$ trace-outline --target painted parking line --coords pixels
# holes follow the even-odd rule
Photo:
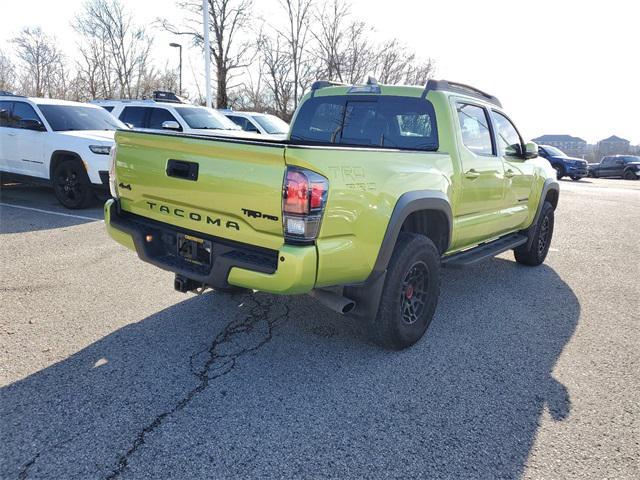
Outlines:
[[[98,218],[85,216],[65,213],[47,210],[30,207],[0,202],[0,207],[9,207],[13,208],[26,210],[49,214],[79,219],[86,220],[95,221],[99,221],[103,222],[105,220]]]

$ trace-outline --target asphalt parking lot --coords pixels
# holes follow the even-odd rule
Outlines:
[[[368,342],[358,324],[325,310],[309,297],[282,298],[265,294],[228,296],[210,292],[200,296],[178,294],[172,288],[172,275],[145,264],[106,236],[100,208],[70,212],[60,207],[46,188],[4,184],[0,200],[0,404],[1,478],[93,479],[128,478],[443,478],[640,479],[640,181],[585,179],[578,183],[563,180],[554,238],[546,264],[537,268],[519,267],[508,253],[467,270],[445,270],[438,312],[425,338],[413,348],[398,353],[383,351]]]

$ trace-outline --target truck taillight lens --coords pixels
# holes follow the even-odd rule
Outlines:
[[[283,190],[282,212],[284,233],[285,239],[291,241],[311,241],[317,239],[327,198],[328,186],[328,180],[323,176],[309,170],[295,167],[288,167],[285,176]]]
[[[117,149],[115,143],[111,148],[110,152],[109,165],[109,187],[110,193],[113,198],[118,198],[117,184],[116,175],[116,162],[115,164],[116,156],[116,151]]]

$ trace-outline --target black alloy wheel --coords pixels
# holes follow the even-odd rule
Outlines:
[[[81,162],[75,159],[69,159],[61,162],[55,167],[53,177],[53,186],[56,197],[63,206],[72,209],[84,208],[90,205],[95,199],[95,195],[88,177]]]
[[[428,269],[424,262],[420,261],[411,266],[404,279],[402,284],[401,297],[401,313],[403,321],[410,325],[415,323],[423,314],[427,300],[427,296],[429,277]]]

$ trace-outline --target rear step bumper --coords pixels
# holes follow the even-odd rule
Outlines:
[[[279,251],[266,249],[186,230],[164,223],[119,210],[117,200],[109,199],[104,206],[105,222],[108,233],[115,240],[138,254],[139,258],[160,268],[170,271],[197,282],[215,288],[227,287],[231,285],[279,294],[307,293],[313,289],[316,276],[317,254],[315,245],[301,246],[283,245]],[[177,255],[177,235],[180,233],[191,235],[211,242],[211,265],[203,265],[190,263]]]

